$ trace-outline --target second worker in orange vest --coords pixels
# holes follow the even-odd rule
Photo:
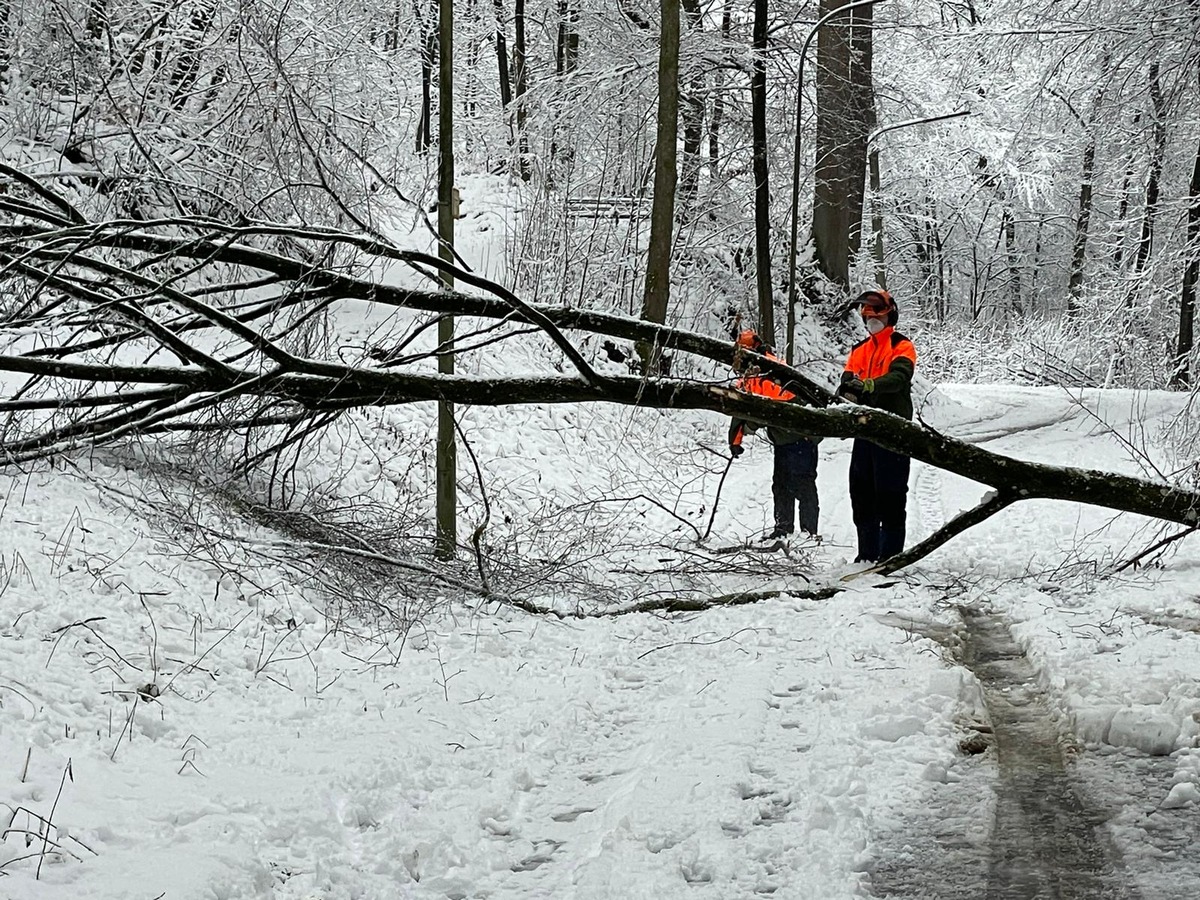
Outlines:
[[[811,535],[817,535],[819,507],[816,479],[818,458],[816,441],[805,435],[769,426],[766,431],[774,449],[774,466],[772,483],[774,526],[763,538],[771,540],[793,534],[796,524],[796,511],[798,505],[800,529]],[[763,375],[743,372],[742,349],[758,352],[772,359],[777,359],[758,334],[752,331],[743,331],[735,341],[739,349],[734,365],[741,376],[736,384],[739,389],[759,396],[786,402],[794,399],[795,395]],[[729,441],[731,455],[736,458],[743,452],[742,441],[746,433],[757,429],[757,424],[735,417],[730,424]]]

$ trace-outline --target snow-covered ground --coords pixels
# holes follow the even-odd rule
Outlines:
[[[1064,503],[1029,503],[1009,509],[899,576],[853,580],[821,603],[789,596],[699,613],[584,619],[534,616],[496,604],[433,602],[405,639],[325,618],[318,598],[280,567],[230,568],[247,550],[229,539],[207,561],[162,538],[153,515],[132,511],[121,495],[156,492],[144,475],[108,463],[0,473],[0,697],[0,896],[7,898],[617,898],[868,897],[871,871],[897,846],[897,829],[938,812],[929,799],[959,783],[977,785],[993,754],[965,755],[958,745],[985,716],[976,679],[935,636],[960,629],[960,605],[989,610],[1009,619],[1054,713],[1098,773],[1107,760],[1153,759],[1168,767],[1166,782],[1134,798],[1113,788],[1111,831],[1135,874],[1159,864],[1162,831],[1177,835],[1172,870],[1200,880],[1200,847],[1192,840],[1200,810],[1200,545],[1190,538],[1173,545],[1160,564],[1101,579],[1105,569],[1156,540],[1157,524]],[[928,391],[925,418],[946,432],[1019,457],[1137,473],[1147,460],[1167,469],[1162,430],[1183,407],[1178,395],[1069,395],[1061,390],[941,385]],[[616,441],[595,441],[604,413],[564,428],[561,410],[544,419],[563,455],[545,455],[528,410],[514,422],[534,449],[521,457],[543,495],[589,495],[579,473],[654,464],[653,447],[625,455]],[[836,582],[853,550],[845,482],[850,443],[828,440],[821,445],[822,546],[813,551],[813,583],[781,576],[776,586],[795,589]],[[727,480],[712,544],[755,533],[768,516],[770,451],[756,442]],[[910,494],[910,538],[919,539],[980,496],[981,485],[916,464]],[[724,423],[701,413],[654,438],[720,442]],[[475,444],[482,465],[513,458],[503,430]],[[646,550],[645,569],[670,569],[673,558],[660,542]],[[240,536],[263,544],[281,537],[247,523]],[[695,492],[712,497],[716,475],[709,472]],[[672,539],[680,555],[696,545],[685,533]]]

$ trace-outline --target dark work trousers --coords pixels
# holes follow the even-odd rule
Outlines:
[[[774,468],[772,485],[776,532],[791,533],[795,530],[795,510],[798,502],[800,529],[816,535],[819,512],[818,494],[816,485],[817,463],[817,445],[807,439],[796,442],[774,446]]]
[[[906,504],[911,458],[892,452],[863,439],[854,439],[849,473],[849,488],[853,518],[858,534],[858,561],[876,561],[889,558],[903,550],[906,534]]]

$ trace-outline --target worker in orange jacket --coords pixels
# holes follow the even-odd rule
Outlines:
[[[909,339],[895,330],[898,319],[898,308],[894,299],[885,289],[864,291],[856,300],[868,337],[851,348],[836,395],[851,402],[884,410],[910,420],[914,417],[911,388],[917,356],[914,345]],[[906,536],[906,502],[911,459],[863,439],[855,438],[848,477],[853,518],[858,536],[857,561],[880,561],[902,552]]]
[[[793,534],[796,523],[796,508],[799,504],[799,527],[810,535],[817,535],[819,504],[816,484],[817,464],[817,442],[805,435],[768,425],[767,434],[774,450],[774,467],[772,485],[774,505],[774,526],[763,538],[772,540]],[[736,341],[738,350],[733,366],[742,376],[736,383],[737,388],[755,395],[785,402],[795,399],[795,395],[764,375],[748,371],[741,351],[750,350],[777,359],[758,334],[748,330],[740,333]],[[731,422],[729,433],[730,454],[735,458],[742,455],[744,434],[758,430],[759,425],[736,416]]]

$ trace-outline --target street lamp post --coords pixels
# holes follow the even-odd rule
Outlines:
[[[908,127],[959,118],[970,114],[970,110],[960,110],[952,113],[906,120],[878,128],[869,135],[867,141],[870,182],[870,193],[872,200],[872,249],[876,270],[876,282],[878,287],[887,288],[882,231],[882,215],[879,211],[878,197],[881,188],[879,175],[878,148],[873,146],[878,138],[886,133]]]

